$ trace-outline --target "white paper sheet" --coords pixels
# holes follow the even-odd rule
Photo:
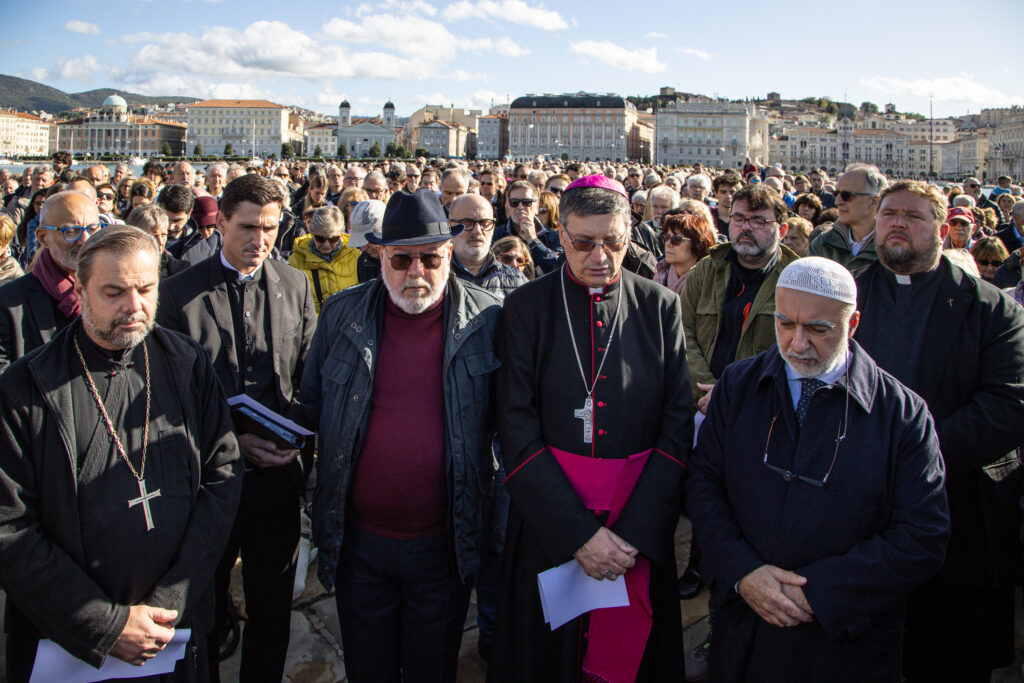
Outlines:
[[[694,436],[693,445],[695,449],[698,437],[700,429],[705,419],[705,415],[698,410],[694,413]]]
[[[574,559],[559,566],[538,574],[538,585],[545,620],[553,630],[586,612],[600,608],[627,606],[629,602],[624,578],[620,576],[613,581],[593,579],[586,574],[580,564]]]
[[[73,656],[51,640],[40,640],[30,683],[89,683],[117,678],[138,678],[172,672],[177,662],[184,657],[185,649],[191,633],[191,629],[177,629],[170,643],[161,652],[141,666],[136,666],[110,656],[107,657],[102,667],[98,670]]]

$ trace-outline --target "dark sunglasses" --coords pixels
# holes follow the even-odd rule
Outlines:
[[[418,254],[394,254],[389,257],[389,261],[393,269],[397,271],[405,271],[410,268],[414,259],[419,259],[426,270],[434,270],[440,268],[444,260],[444,255],[433,253],[420,253]]]
[[[591,240],[574,238],[568,230],[563,226],[563,230],[568,237],[574,250],[582,252],[590,252],[598,247],[602,247],[608,252],[618,253],[627,247],[627,239],[624,237],[618,240],[606,240],[602,242],[596,242]]]
[[[526,175],[519,175],[518,177],[517,175],[517,179],[522,180],[527,180],[528,176]]]
[[[966,187],[973,189],[981,188],[980,187],[980,185],[978,184],[968,184]]]
[[[506,265],[522,269],[527,263],[526,258],[517,257],[509,253],[505,253],[497,256],[497,258],[500,262]]]
[[[116,196],[112,193],[102,192],[97,194],[98,199],[105,200],[113,200]]]
[[[529,207],[535,203],[536,199],[534,198],[520,198],[522,199],[509,198],[508,201],[510,207],[515,208],[521,205]]]
[[[663,244],[678,247],[684,242],[690,241],[690,239],[681,235],[675,234],[666,234],[664,233],[660,235],[660,240]]]
[[[975,258],[976,263],[980,266],[989,266],[996,267],[1002,265],[1003,261],[999,260],[992,260],[977,258]]]
[[[556,187],[548,187],[547,191],[557,195],[560,196],[564,193],[564,188]]]
[[[319,244],[322,243],[327,243],[332,245],[336,245],[342,240],[342,236],[336,236],[332,237],[316,235],[313,235],[313,240]]]
[[[840,191],[837,190],[835,194],[836,197],[841,197],[844,201],[848,202],[855,196],[873,196],[869,193],[862,192]]]

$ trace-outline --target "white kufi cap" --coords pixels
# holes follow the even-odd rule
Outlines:
[[[806,292],[846,303],[856,305],[857,301],[857,290],[854,278],[848,270],[837,262],[821,257],[806,257],[789,264],[781,273],[776,286]]]

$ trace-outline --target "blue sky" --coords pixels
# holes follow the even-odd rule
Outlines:
[[[151,0],[42,0],[5,14],[2,72],[36,80],[72,93],[106,86],[151,95],[263,98],[334,114],[342,98],[351,101],[354,115],[378,113],[386,100],[393,100],[400,117],[429,102],[481,109],[529,92],[612,92],[624,95],[656,93],[661,86],[730,98],[761,97],[773,89],[787,98],[823,95],[857,104],[866,100],[928,115],[928,97],[933,94],[935,117],[1024,103],[1017,33],[1024,11],[1021,0],[991,0],[985,3],[880,1],[792,3],[760,1],[647,3],[597,0],[585,3],[526,0],[378,0],[374,2]]]

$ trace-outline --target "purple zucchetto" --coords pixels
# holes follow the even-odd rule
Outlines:
[[[623,186],[617,181],[600,174],[593,174],[595,175],[581,176],[567,186],[564,192],[568,192],[577,188],[599,188],[609,190],[615,192],[628,200],[628,197]]]

